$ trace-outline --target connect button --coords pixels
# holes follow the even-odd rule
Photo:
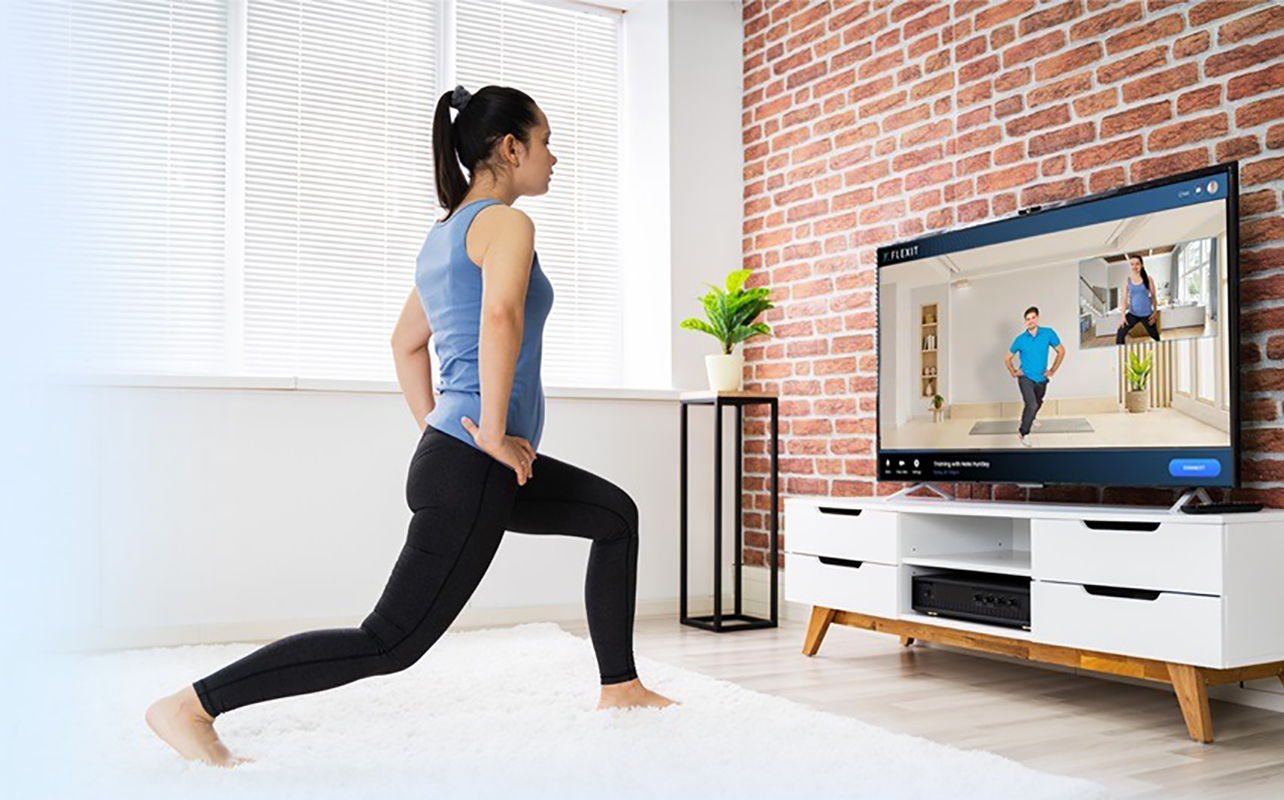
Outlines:
[[[1197,477],[1208,478],[1217,477],[1220,473],[1220,461],[1216,459],[1209,459],[1179,458],[1170,460],[1169,467],[1170,475],[1176,477]]]

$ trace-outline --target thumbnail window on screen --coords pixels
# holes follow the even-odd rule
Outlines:
[[[888,265],[879,269],[880,446],[889,449],[962,449],[1229,446],[1230,430],[1225,344],[1226,242],[1224,201],[1216,200]],[[1133,356],[1149,362],[1144,398],[1129,398],[1128,364]],[[937,395],[942,409],[933,411]]]

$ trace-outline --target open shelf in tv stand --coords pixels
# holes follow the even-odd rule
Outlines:
[[[1191,740],[1213,742],[1208,686],[1275,676],[1284,683],[1284,590],[1273,573],[1284,556],[1284,510],[1193,517],[1173,514],[1166,509],[910,499],[785,497],[786,599],[813,606],[802,653],[815,656],[830,626],[836,624],[896,635],[903,646],[932,642],[1015,658],[1173,685]],[[1030,630],[930,616],[913,611],[909,601],[912,574],[940,569],[959,569],[1031,577]],[[1097,586],[1139,589],[1156,597],[1100,596],[1090,590]]]

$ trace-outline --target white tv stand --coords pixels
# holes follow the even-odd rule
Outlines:
[[[815,655],[831,623],[896,634],[904,646],[923,641],[1173,684],[1191,739],[1213,742],[1207,686],[1284,674],[1284,509],[1236,514],[1174,515],[1169,509],[903,498],[784,497],[786,570],[785,599],[814,606],[802,653]],[[914,575],[958,570],[1031,577],[1029,630],[920,614],[911,606],[911,580]]]

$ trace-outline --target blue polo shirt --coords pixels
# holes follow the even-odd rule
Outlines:
[[[1059,337],[1052,328],[1040,325],[1032,336],[1028,330],[1024,331],[1015,338],[1009,351],[1019,355],[1020,368],[1025,375],[1035,382],[1043,382],[1047,380],[1043,373],[1047,369],[1049,348],[1055,348],[1061,344]]]

